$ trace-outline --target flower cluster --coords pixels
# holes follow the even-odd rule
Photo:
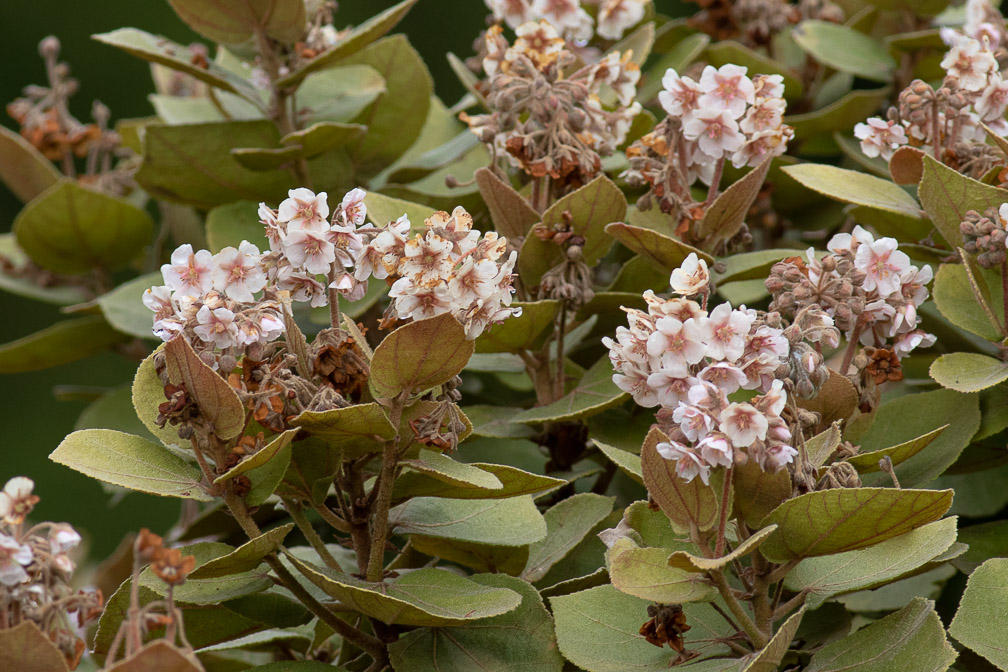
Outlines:
[[[641,70],[631,59],[632,53],[611,52],[597,62],[570,70],[579,61],[567,48],[557,29],[546,20],[520,24],[516,29],[517,38],[512,46],[503,35],[499,26],[492,27],[485,34],[485,54],[481,64],[487,76],[487,101],[493,113],[473,116],[462,113],[461,117],[475,134],[498,156],[506,157],[510,164],[537,178],[548,176],[554,180],[577,185],[588,181],[601,170],[601,157],[609,155],[625,140],[632,121],[642,108],[634,99]]]
[[[643,18],[652,0],[599,0],[596,19],[583,8],[578,0],[485,0],[487,7],[491,10],[494,21],[503,22],[513,30],[530,21],[546,20],[562,34],[565,40],[583,44],[591,40],[594,34],[608,40],[619,40],[628,29],[638,24]]]
[[[736,167],[755,166],[767,159],[784,153],[795,131],[782,122],[785,109],[783,77],[779,75],[759,75],[749,78],[745,67],[727,63],[719,68],[706,65],[698,82],[669,68],[663,78],[664,90],[659,93],[659,101],[669,116],[626,150],[631,168],[623,175],[633,184],[646,184],[650,189],[639,204],[648,208],[654,199],[665,213],[683,213],[689,211],[693,201],[689,189],[698,179],[708,185],[720,178],[720,169],[728,159]]]
[[[1008,257],[1008,202],[997,208],[989,208],[982,214],[974,210],[968,210],[959,226],[964,238],[964,250],[976,256],[977,263],[983,268],[993,268],[1002,265]]]
[[[34,482],[26,477],[16,477],[9,480],[0,493],[0,612],[0,628],[13,627],[24,621],[34,622],[62,653],[71,669],[76,668],[86,644],[77,635],[79,628],[100,614],[103,601],[100,591],[76,591],[70,586],[75,565],[69,554],[81,542],[81,537],[69,524],[44,522],[25,529],[26,519],[40,499],[33,494]]]
[[[782,329],[772,324],[772,318],[742,306],[736,309],[726,302],[709,311],[687,296],[701,294],[706,305],[707,264],[691,255],[670,279],[674,292],[684,296],[664,300],[649,290],[643,294],[649,310],[627,309],[629,326],[617,328],[615,339],[603,339],[616,372],[612,380],[642,407],[662,406],[658,420],[671,420],[670,442],[659,444],[658,449],[665,458],[676,461],[676,472],[687,481],[698,475],[707,484],[711,468],[754,459],[762,468],[776,471],[793,460],[796,451],[790,446],[791,432],[781,416],[787,400],[783,379],[787,376],[790,344]],[[740,390],[754,390],[757,394],[745,402],[730,401],[728,396]]]
[[[789,27],[810,19],[843,23],[846,14],[839,5],[829,0],[800,0],[796,2],[788,0],[692,0],[703,9],[688,21],[691,26],[709,35],[716,41],[737,40],[750,47],[764,47],[769,45],[774,37]]]

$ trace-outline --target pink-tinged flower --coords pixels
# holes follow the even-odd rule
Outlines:
[[[674,410],[672,415],[673,421],[679,424],[682,431],[686,438],[694,442],[698,441],[707,435],[712,429],[714,419],[701,408],[680,402]]]
[[[538,68],[544,68],[553,63],[564,49],[564,40],[560,36],[558,28],[545,20],[526,22],[515,28],[516,39],[514,44],[505,54],[505,61],[514,61],[518,59],[519,54],[528,57]]]
[[[908,355],[915,349],[919,347],[931,347],[936,341],[936,337],[932,334],[927,333],[921,330],[915,330],[900,335],[894,342],[893,349],[898,358],[902,358]]]
[[[593,22],[590,15],[582,9],[578,0],[532,0],[531,10],[533,15],[545,19],[569,39],[581,42],[585,42],[591,39]]]
[[[687,397],[690,404],[699,407],[715,417],[719,415],[722,409],[726,407],[728,403],[727,397],[722,389],[713,384],[693,379],[696,384],[692,386],[687,393]]]
[[[636,87],[641,75],[639,67],[632,60],[632,50],[628,50],[622,53],[618,52],[609,52],[591,68],[588,75],[588,86],[591,92],[597,92],[602,83],[610,85],[615,93],[620,104],[624,106],[630,106],[636,93]],[[629,128],[629,124],[639,111],[638,109],[624,118],[626,129],[619,129],[614,135],[624,135]],[[622,144],[622,140],[617,139],[616,144]]]
[[[176,335],[183,332],[186,326],[186,320],[179,317],[168,317],[159,320],[155,320],[152,326],[152,333],[164,342],[167,342]]]
[[[669,68],[662,79],[663,89],[658,95],[659,101],[662,107],[670,116],[688,118],[699,108],[699,99],[702,94],[699,84],[688,76],[680,77],[674,69]]]
[[[625,31],[640,22],[644,17],[647,0],[603,0],[598,10],[596,31],[599,36],[609,40],[618,40],[622,38]]]
[[[277,285],[279,289],[290,292],[292,300],[300,302],[310,302],[311,307],[319,307],[327,305],[325,286],[312,275],[298,270],[291,266],[283,266],[279,271],[277,277]]]
[[[789,344],[781,329],[763,325],[747,336],[745,357],[766,357],[769,361],[784,362],[790,350]]]
[[[368,281],[359,281],[351,274],[345,271],[341,271],[334,274],[334,280],[329,284],[329,288],[336,290],[349,301],[358,301],[364,297],[368,288]]]
[[[670,285],[673,292],[685,296],[695,295],[705,292],[709,286],[710,276],[707,265],[705,260],[698,258],[697,253],[690,253],[678,268],[673,270],[670,277]]]
[[[303,269],[312,274],[327,274],[336,258],[335,246],[328,240],[328,231],[317,231],[306,229],[289,230],[284,241],[284,254],[294,267]]]
[[[265,203],[260,202],[258,209],[258,215],[261,223],[264,227],[264,231],[272,252],[280,252],[282,241],[286,231],[286,227],[278,222],[277,217],[277,211],[270,209]]]
[[[900,278],[911,266],[909,257],[897,249],[898,245],[896,239],[885,237],[868,244],[859,246],[856,252],[854,261],[855,267],[864,272],[866,276],[863,287],[867,291],[876,290],[883,299],[899,291],[901,286]]]
[[[739,131],[738,123],[727,111],[710,108],[702,108],[694,113],[689,120],[683,124],[683,134],[687,139],[696,140],[702,152],[712,158],[718,159],[739,149],[745,143],[745,138]]]
[[[343,220],[347,225],[351,225],[357,227],[361,226],[365,221],[367,210],[364,200],[366,196],[366,192],[360,188],[355,188],[345,194],[340,207],[343,214]]]
[[[487,299],[496,289],[495,280],[498,274],[498,267],[494,262],[488,259],[475,260],[470,256],[465,258],[448,283],[448,291],[458,306],[467,306],[479,299]]]
[[[502,63],[506,60],[510,46],[507,40],[503,35],[503,31],[500,25],[492,25],[484,32],[484,43],[485,55],[482,60],[482,66],[485,74],[490,80],[499,71]]]
[[[827,249],[836,254],[840,254],[848,251],[854,253],[863,244],[870,244],[874,242],[874,238],[872,234],[859,225],[856,225],[851,234],[843,233],[834,235],[827,244]],[[813,254],[811,247],[809,254]]]
[[[738,119],[744,114],[747,106],[755,101],[755,90],[752,80],[746,76],[747,68],[732,64],[726,64],[718,68],[710,65],[706,66],[702,73],[699,84],[703,93],[698,101],[702,108],[723,111],[729,114],[732,119]]]
[[[33,494],[34,483],[30,478],[20,476],[9,479],[0,493],[0,518],[12,525],[20,525],[38,502],[39,496]]]
[[[990,82],[974,105],[976,111],[984,121],[991,121],[1003,119],[1008,108],[1008,80],[1002,79],[999,73],[995,72],[990,78]]]
[[[170,317],[176,314],[177,310],[175,303],[172,299],[170,287],[165,286],[154,286],[146,290],[142,296],[142,302],[148,309],[155,313],[154,319],[158,320]]]
[[[288,191],[289,197],[280,203],[277,218],[278,222],[286,226],[288,230],[295,228],[320,232],[328,226],[329,209],[326,192],[320,192],[316,194],[310,190],[302,187]]]
[[[778,471],[793,461],[798,451],[788,444],[784,443],[776,443],[765,448],[765,457],[761,465],[764,469],[768,468],[775,472]]]
[[[732,446],[727,437],[723,433],[715,432],[705,437],[697,444],[696,448],[705,462],[712,467],[717,466],[730,467],[733,463],[733,451]]]
[[[749,403],[738,403],[732,402],[719,415],[719,429],[730,438],[734,446],[740,448],[747,447],[757,440],[765,440],[768,427],[768,421],[765,415]]]
[[[655,321],[656,330],[647,339],[647,355],[661,358],[663,367],[681,378],[687,375],[689,365],[696,364],[702,360],[706,351],[702,341],[703,331],[696,321],[691,319],[684,323],[672,317],[665,317]]]
[[[235,314],[229,309],[222,307],[211,310],[210,306],[204,305],[197,313],[196,317],[198,324],[194,327],[194,331],[199,338],[205,342],[214,344],[218,348],[224,349],[237,345],[237,327],[235,323]]]
[[[396,221],[391,223],[380,231],[366,248],[362,250],[356,261],[356,266],[354,274],[356,279],[362,281],[367,279],[373,275],[377,279],[386,279],[390,274],[398,276],[400,262],[405,253],[405,245],[408,239],[411,224],[406,214],[402,214]]]
[[[779,417],[786,405],[787,398],[787,394],[783,387],[783,381],[776,379],[771,385],[770,389],[754,401],[754,406],[760,411],[764,413]]]
[[[978,92],[987,87],[989,74],[998,70],[997,61],[989,49],[977,40],[963,36],[952,47],[941,62],[940,66],[946,69],[949,74],[958,78],[959,86],[967,91]]]
[[[445,284],[425,285],[419,285],[409,276],[398,279],[392,286],[389,292],[389,296],[394,299],[394,305],[397,316],[401,319],[411,319],[418,320],[432,317],[451,311],[453,306],[452,301]]]
[[[715,360],[736,361],[743,355],[745,348],[746,338],[754,319],[741,310],[733,310],[729,303],[724,303],[715,308],[704,323],[704,342],[707,347],[707,356]]]
[[[649,384],[649,376],[647,371],[631,366],[623,366],[618,373],[614,374],[612,380],[621,390],[631,395],[637,405],[647,408],[659,405],[658,393]]]
[[[347,225],[333,224],[328,231],[327,238],[334,245],[335,261],[343,268],[352,268],[364,249],[364,241],[353,225]]]
[[[213,287],[235,301],[244,302],[254,301],[253,293],[263,290],[267,281],[260,264],[260,252],[255,245],[247,241],[242,241],[237,249],[229,246],[224,248],[214,256],[215,265],[212,270]]]
[[[60,570],[68,574],[72,573],[75,567],[73,562],[67,553],[81,542],[81,536],[67,523],[59,523],[50,530],[49,539],[50,552],[54,555],[53,562]]]
[[[872,158],[881,156],[884,160],[889,160],[896,149],[903,145],[907,144],[908,140],[904,127],[892,120],[884,120],[878,117],[873,117],[855,125],[854,134],[860,141],[861,150],[867,156]]]
[[[662,369],[649,374],[647,378],[647,384],[656,393],[658,403],[667,408],[676,408],[679,403],[688,400],[689,391],[697,382],[696,378],[686,375],[682,375],[677,371],[670,369]]]
[[[33,562],[33,554],[31,548],[27,545],[19,544],[16,539],[8,535],[0,533],[0,583],[9,586],[14,586],[27,581],[29,577],[24,568]]]
[[[657,443],[656,451],[665,459],[675,462],[676,474],[686,482],[691,482],[698,474],[704,484],[709,484],[710,466],[694,451],[688,447],[675,441]]]
[[[776,130],[781,126],[786,105],[785,101],[781,98],[767,98],[759,100],[748,109],[740,123],[740,128],[744,133],[752,134],[764,131]]]
[[[779,98],[783,98],[785,90],[783,75],[777,74],[759,74],[752,77],[755,98],[758,103],[762,99]]]
[[[713,384],[725,392],[725,394],[731,394],[747,383],[747,376],[742,370],[726,362],[716,362],[706,367],[697,374],[697,378],[702,381]]]
[[[185,244],[178,247],[171,255],[171,263],[162,265],[161,270],[166,285],[176,294],[197,297],[201,296],[212,288],[212,278],[213,256],[208,250],[200,250],[194,253],[191,244]]]
[[[531,9],[528,0],[485,0],[486,5],[491,11],[495,21],[504,21],[509,27],[513,29],[526,22],[530,19],[530,15]]]
[[[787,144],[794,136],[794,128],[784,125],[777,128],[758,132],[749,137],[741,147],[731,155],[732,165],[738,169],[744,166],[755,167],[767,159],[782,155],[787,150]]]
[[[450,274],[453,264],[451,253],[453,246],[451,242],[438,236],[432,231],[428,231],[426,235],[417,234],[415,238],[406,242],[404,250],[405,254],[401,262],[399,270],[404,277],[410,277],[415,284],[427,286],[435,284],[446,278]]]
[[[444,211],[437,211],[424,221],[425,226],[428,230],[428,234],[432,233],[439,238],[449,241],[452,245],[452,251],[458,255],[463,255],[473,251],[476,247],[480,237],[480,232],[472,229],[473,220],[471,215],[462,206],[456,206],[450,214]],[[488,232],[484,243],[487,250],[493,249],[498,251],[497,258],[506,248],[506,239],[498,239],[495,232]]]

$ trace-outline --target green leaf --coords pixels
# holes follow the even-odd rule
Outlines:
[[[948,167],[929,156],[925,155],[923,173],[918,192],[921,204],[942,236],[952,248],[962,247],[964,239],[960,227],[966,212],[972,210],[982,213],[989,208],[997,208],[1008,200],[1008,190],[986,185],[970,178]]]
[[[989,558],[1000,557],[1008,557],[1008,520],[998,520],[976,525],[971,525],[959,531],[958,541],[968,545],[968,549],[960,556],[952,561],[953,565],[963,573],[968,574],[973,571]]]
[[[849,421],[858,410],[859,395],[853,384],[849,379],[829,368],[829,379],[821,386],[818,394],[815,398],[807,400],[798,398],[797,405],[801,408],[818,413],[820,417],[819,422],[814,431],[821,432],[825,430],[833,423],[837,421],[843,421],[849,429]],[[825,459],[828,455],[820,457]]]
[[[258,506],[271,496],[285,475],[291,459],[291,443],[298,430],[291,429],[275,437],[261,449],[243,460],[223,474],[217,477],[214,482],[219,484],[246,473],[251,483],[251,489],[244,497],[249,506]]]
[[[994,386],[1008,379],[1008,363],[977,353],[949,353],[941,356],[932,363],[928,372],[934,380],[946,388],[966,393],[977,392]]]
[[[562,398],[545,406],[535,407],[514,416],[513,421],[530,424],[535,423],[576,420],[594,415],[623,402],[629,396],[612,383],[612,365],[607,357],[602,357],[585,373],[574,390]]]
[[[660,59],[647,71],[646,76],[642,78],[637,90],[637,99],[642,102],[652,101],[662,89],[662,77],[669,67],[679,72],[696,60],[704,51],[710,43],[710,37],[702,33],[695,33],[685,36],[668,49],[660,52]]]
[[[262,253],[270,249],[265,234],[264,227],[259,221],[256,203],[244,200],[215,207],[207,213],[206,225],[207,248],[215,254],[227,246],[238,248],[242,241],[248,241],[256,245]]]
[[[142,361],[135,374],[132,386],[131,399],[137,416],[150,433],[168,447],[181,446],[189,447],[189,442],[180,440],[176,428],[166,423],[164,427],[158,427],[156,420],[159,414],[158,406],[166,401],[163,385],[156,371],[154,360],[155,354],[163,350],[163,346]]]
[[[433,86],[430,74],[421,57],[403,35],[394,35],[380,40],[342,60],[343,64],[360,64],[372,66],[385,80],[386,91],[364,112],[355,121],[368,127],[367,135],[352,146],[351,156],[357,170],[364,175],[372,175],[393,162],[413,144],[423,127],[429,108]]]
[[[545,520],[536,507],[530,495],[499,499],[450,499],[435,497],[416,497],[394,508],[390,513],[390,524],[398,534],[418,534],[433,537],[504,546],[522,546],[541,540],[546,536],[547,528]]]
[[[102,316],[91,315],[69,320],[62,320],[38,332],[0,346],[0,373],[16,373],[44,369],[75,361],[103,351],[111,345],[124,340],[123,336],[109,325]]]
[[[117,48],[143,60],[165,66],[173,70],[185,73],[215,88],[255,101],[260,96],[250,83],[212,61],[203,67],[194,63],[189,47],[173,42],[161,36],[153,35],[137,28],[121,28],[110,32],[92,35],[92,39]]]
[[[756,462],[751,460],[744,464],[735,465],[732,476],[735,495],[734,504],[736,510],[750,527],[757,528],[763,519],[783,502],[791,497],[792,491],[791,477],[786,469],[775,472],[764,471]]]
[[[503,352],[516,352],[536,349],[546,337],[546,332],[552,327],[562,302],[555,300],[543,300],[534,302],[513,302],[511,306],[522,308],[522,315],[509,318],[502,323],[489,327],[475,342],[476,352],[482,353]]]
[[[70,433],[49,456],[51,460],[96,479],[133,490],[159,495],[204,501],[213,501],[200,486],[203,477],[199,469],[162,447],[140,437],[112,430],[88,429]]]
[[[871,81],[889,82],[896,64],[885,46],[877,40],[846,26],[819,20],[805,20],[792,31],[793,40],[805,51],[821,63],[841,72],[847,72]]]
[[[1008,558],[991,558],[974,570],[970,576],[955,616],[949,627],[949,633],[961,643],[982,656],[1002,670],[1008,669],[1008,649],[1003,645],[1008,639],[1008,619],[1004,619],[1004,607],[1008,594]]]
[[[765,518],[762,525],[778,524],[777,531],[761,545],[761,553],[772,562],[782,562],[790,559],[826,555],[868,547],[904,533],[938,519],[947,511],[952,502],[953,491],[915,490],[884,488],[847,488],[811,492],[786,501]]]
[[[901,669],[923,672],[942,672],[948,669],[957,654],[948,642],[940,619],[935,611],[933,601],[915,597],[906,607],[843,638],[828,644],[814,654],[807,668],[807,672],[880,672]]]
[[[174,385],[184,384],[188,395],[195,401],[199,408],[201,417],[210,422],[216,435],[222,439],[229,439],[239,435],[245,427],[245,409],[240,399],[224,378],[204,363],[182,336],[176,336],[164,346],[166,366],[169,381]]]
[[[316,567],[292,557],[291,561],[295,568],[329,595],[355,610],[388,624],[437,627],[457,625],[507,613],[517,608],[522,600],[519,594],[509,589],[487,586],[442,569],[430,568],[412,570],[392,581],[370,583],[348,575]]]
[[[859,453],[845,460],[851,464],[862,474],[872,473],[880,471],[879,462],[883,457],[888,456],[894,465],[900,464],[918,453],[926,447],[944,431],[950,425],[946,424],[914,439],[883,449]]]
[[[26,204],[60,181],[61,176],[52,163],[33,146],[18,134],[4,127],[0,127],[0,179],[18,199]]]
[[[800,250],[790,249],[768,249],[749,252],[739,253],[717,259],[718,263],[724,266],[724,272],[712,272],[712,279],[719,285],[723,283],[757,279],[764,280],[774,264],[786,258],[804,255]]]
[[[804,605],[799,611],[791,615],[778,629],[766,646],[745,663],[740,672],[776,672],[789,649],[805,613]]]
[[[521,595],[521,604],[512,612],[482,620],[470,626],[462,625],[444,628],[427,628],[407,633],[388,646],[391,664],[397,672],[426,672],[433,669],[442,672],[468,672],[473,669],[488,670],[504,670],[518,668],[540,672],[561,672],[564,662],[557,649],[552,620],[536,590],[523,580],[501,575],[477,575],[470,578],[471,582],[490,587],[509,589]]]
[[[699,557],[686,551],[675,551],[668,559],[668,565],[688,572],[695,572],[700,573],[720,569],[726,566],[730,563],[751,553],[776,529],[776,525],[770,525],[759,530],[737,545],[735,549],[722,557],[714,558]]]
[[[795,137],[799,139],[837,131],[850,132],[856,120],[864,119],[875,114],[881,104],[888,96],[890,88],[884,87],[880,89],[851,91],[838,100],[820,109],[802,114],[785,116],[784,123],[795,128]]]
[[[610,549],[608,555],[608,567],[612,585],[621,592],[662,604],[671,604],[713,600],[717,594],[714,587],[705,582],[702,575],[694,572],[668,566],[668,552],[662,548],[639,547],[631,539],[625,538],[617,541]]]
[[[528,561],[521,575],[526,581],[535,582],[543,578],[552,566],[558,562],[589,534],[594,527],[609,515],[615,501],[613,497],[605,497],[592,493],[580,493],[563,500],[549,509],[544,514],[547,530],[546,537],[530,545]]]
[[[203,672],[203,668],[194,654],[184,651],[168,641],[163,639],[148,643],[141,649],[106,668],[108,672],[150,672],[154,670],[169,672]]]
[[[900,187],[888,180],[857,171],[818,164],[800,164],[781,168],[781,170],[807,188],[836,200],[915,219],[922,219],[921,207],[914,198]]]
[[[934,301],[942,315],[954,325],[988,340],[997,341],[1004,337],[1001,333],[998,325],[994,324],[975,296],[971,287],[969,272],[965,264],[940,264],[934,282]],[[992,301],[992,305],[997,305],[997,301]]]
[[[602,442],[597,439],[593,439],[593,443],[598,447],[601,452],[621,469],[625,473],[637,482],[643,484],[642,465],[640,456],[636,454],[610,445]]]
[[[146,125],[159,120],[170,125],[194,124],[232,120],[253,120],[262,119],[264,115],[256,106],[246,100],[225,92],[216,92],[217,104],[208,97],[179,97],[161,94],[149,94],[148,99],[154,109],[158,120],[148,120]],[[135,141],[135,151],[142,151],[139,133]]]
[[[828,429],[812,437],[806,441],[805,448],[810,466],[818,468],[825,464],[828,459],[835,451],[839,446],[841,440],[840,421],[834,421]]]
[[[525,439],[533,437],[536,433],[532,428],[514,421],[513,417],[524,410],[520,408],[488,405],[467,406],[462,409],[473,425],[473,436],[496,438],[512,438]]]
[[[284,539],[294,527],[294,523],[288,523],[272,529],[254,538],[227,554],[214,559],[200,565],[189,575],[189,579],[212,579],[251,571],[259,567],[263,559],[267,555],[280,547]]]
[[[565,224],[564,213],[569,212],[571,218],[571,228],[574,233],[585,238],[583,253],[585,264],[593,267],[609,250],[614,240],[604,232],[606,225],[623,220],[627,210],[626,200],[618,186],[602,174],[594,180],[559,199],[542,214],[542,223],[548,229]],[[527,236],[518,259],[519,274],[526,286],[538,285],[544,273],[563,259],[561,248],[550,241],[543,241],[535,236]],[[535,253],[526,254],[526,248],[535,249]]]
[[[772,160],[768,158],[732,184],[716,197],[714,201],[708,206],[704,215],[695,225],[695,234],[702,243],[702,247],[708,250],[717,250],[737,233],[743,225],[751,207],[762,187]]]
[[[330,121],[320,121],[302,130],[293,132],[281,138],[280,142],[286,145],[301,146],[298,155],[302,158],[312,158],[320,154],[342,148],[351,142],[360,138],[366,133],[366,127],[358,124],[339,123]]]
[[[192,577],[174,588],[174,598],[177,603],[196,605],[216,605],[226,601],[261,592],[273,584],[265,574],[266,565],[258,565],[251,570],[242,573],[194,579]],[[198,567],[229,555],[235,550],[230,545],[214,542],[202,542],[181,547],[181,553],[193,555]],[[168,586],[148,567],[141,572],[139,585],[165,597]]]
[[[410,544],[416,551],[440,560],[456,564],[480,572],[501,573],[513,576],[519,575],[528,561],[529,546],[506,546],[477,543],[414,534],[410,536]]]
[[[656,266],[667,272],[678,268],[689,254],[694,253],[709,264],[713,264],[713,258],[708,254],[677,239],[657,231],[620,222],[615,222],[604,227],[607,233],[628,248],[648,261],[652,267]]]
[[[512,466],[475,462],[471,465],[491,474],[501,483],[501,487],[496,489],[486,489],[452,483],[418,472],[405,472],[397,478],[393,491],[393,501],[401,501],[410,497],[437,497],[455,499],[473,499],[508,498],[517,496],[544,493],[567,484],[568,481],[532,473]],[[461,448],[464,452],[470,444],[465,444]]]
[[[300,111],[303,130],[290,133],[282,138],[281,142],[286,145],[301,145],[300,155],[313,156],[328,144],[349,151],[354,145],[348,141],[354,137],[358,143],[368,128],[360,123],[346,123],[357,120],[387,91],[385,78],[370,64],[361,63],[334,67],[312,74],[302,82],[297,93],[297,103]],[[331,160],[331,155],[324,160]]]
[[[0,665],[2,669],[17,670],[21,672],[66,672],[68,668],[64,656],[48,636],[41,631],[34,621],[24,619],[17,626],[0,630]]]
[[[499,490],[503,488],[501,481],[491,473],[472,465],[457,461],[442,453],[429,450],[421,449],[417,458],[409,460],[401,460],[400,464],[449,484],[464,487],[470,487],[482,490]]]
[[[506,183],[489,168],[479,168],[475,174],[480,193],[487,205],[495,230],[506,238],[516,240],[527,235],[531,227],[540,220],[539,214],[534,210],[527,200],[514,189],[510,183]]]
[[[290,420],[290,426],[298,427],[323,440],[330,446],[344,450],[350,460],[370,452],[380,452],[386,443],[395,436],[396,430],[379,404],[372,402],[318,412],[306,411]]]
[[[182,20],[194,30],[210,40],[227,44],[239,44],[251,39],[260,29],[276,40],[290,44],[302,38],[307,30],[304,0],[168,0],[172,7]]]
[[[795,100],[801,97],[803,90],[801,77],[791,69],[776,61],[738,42],[730,40],[716,40],[706,48],[704,55],[707,61],[712,65],[719,67],[726,64],[735,64],[747,67],[749,76],[760,74],[779,74],[784,77],[785,97],[789,100]]]
[[[354,27],[337,43],[288,75],[277,81],[278,85],[284,87],[296,85],[310,73],[327,68],[344,58],[359,51],[384,35],[397,25],[417,0],[404,0],[399,3],[370,18],[358,26]]]
[[[391,222],[395,222],[401,215],[406,214],[411,223],[413,230],[419,231],[427,218],[434,214],[435,210],[429,206],[384,195],[370,190],[364,200],[367,210],[367,218],[379,228]]]
[[[125,385],[111,389],[103,394],[85,408],[78,417],[73,430],[92,429],[111,429],[140,436],[155,442],[158,438],[153,435],[139,419],[132,406],[130,385]]]
[[[668,437],[657,428],[653,428],[648,434],[641,451],[642,474],[644,482],[650,495],[668,517],[677,532],[686,533],[695,525],[698,530],[702,531],[710,529],[716,524],[720,499],[711,486],[703,483],[698,477],[687,483],[675,472],[675,463],[662,457],[656,450],[657,443],[668,441]]]
[[[967,395],[950,390],[939,389],[934,391],[905,395],[884,403],[877,411],[875,421],[870,430],[859,439],[862,453],[889,447],[895,442],[910,441],[947,423],[949,427],[917,454],[896,466],[895,471],[902,487],[917,487],[928,483],[946,470],[960,455],[980,426],[978,394]],[[890,484],[891,480],[885,473],[865,474],[861,481],[870,485]]]
[[[376,397],[392,399],[404,391],[415,394],[447,382],[464,369],[474,351],[474,342],[467,340],[463,327],[453,315],[447,313],[435,317],[412,322],[391,332],[375,349],[371,364],[370,385]]]
[[[97,299],[98,306],[109,325],[123,333],[140,338],[154,339],[153,329],[153,314],[142,302],[142,297],[145,291],[152,286],[161,284],[164,280],[160,272],[140,276],[120,285]]]
[[[153,232],[153,221],[147,213],[127,200],[96,191],[66,179],[52,186],[29,203],[17,216],[14,223],[14,230],[19,246],[40,266],[60,273],[77,274],[89,272],[95,267],[116,268],[126,264],[148,243]]]
[[[22,276],[19,272],[29,260],[27,256],[18,246],[13,233],[0,234],[0,255],[11,265],[6,268],[0,268],[0,289],[36,301],[59,305],[70,305],[87,302],[90,297],[84,287],[73,284],[54,284],[48,287],[39,283],[30,274]]]
[[[870,547],[827,556],[805,559],[786,576],[785,583],[787,588],[796,592],[806,590],[809,594],[807,605],[814,609],[833,596],[876,587],[905,576],[919,569],[950,548],[956,540],[956,518],[951,517],[933,522]]]

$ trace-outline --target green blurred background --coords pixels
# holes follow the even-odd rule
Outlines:
[[[0,485],[15,474],[32,477],[42,501],[35,514],[38,519],[66,521],[89,533],[93,561],[107,556],[126,532],[146,526],[163,533],[178,515],[178,501],[132,493],[114,505],[95,481],[47,460],[48,455],[72,428],[86,401],[57,401],[52,390],[61,384],[112,388],[131,379],[137,363],[109,353],[44,371],[0,376],[0,418],[9,424],[3,428],[4,442],[0,449]],[[113,120],[152,115],[147,96],[153,90],[147,64],[122,52],[90,40],[90,35],[125,26],[137,27],[184,44],[200,39],[175,15],[165,0],[126,2],[122,0],[7,0],[4,4],[4,38],[0,43],[0,100],[5,104],[19,95],[26,84],[45,84],[44,66],[37,52],[37,44],[46,35],[56,35],[62,42],[61,59],[69,63],[81,87],[70,108],[81,121],[89,121],[91,102],[97,98],[112,109]],[[465,57],[472,53],[472,42],[485,24],[486,8],[482,0],[420,0],[396,30],[407,34],[430,68],[438,95],[450,106],[464,93],[444,59],[447,51]],[[6,343],[44,328],[61,317],[55,308],[4,293],[0,295],[0,343]],[[336,27],[355,25],[392,4],[397,0],[343,0],[336,15]],[[21,204],[0,184],[0,231],[8,232]],[[674,0],[656,1],[659,12],[681,16],[683,4]],[[13,121],[3,113],[3,125],[14,127]]]

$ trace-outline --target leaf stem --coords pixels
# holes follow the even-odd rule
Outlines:
[[[341,570],[341,567],[326,547],[324,542],[305,515],[302,509],[297,503],[285,498],[280,498],[285,507],[298,528],[328,567],[332,569]]]
[[[842,375],[846,375],[854,357],[861,333],[865,325],[863,321],[859,318],[856,323],[850,338],[848,344],[839,372]]]
[[[327,290],[331,325],[333,329],[340,330],[342,323],[342,319],[339,304],[339,292],[331,286],[336,281],[336,266],[334,262],[329,271],[328,278],[329,286]]]
[[[726,158],[722,157],[716,165],[715,172],[709,187],[708,195],[703,205],[705,211],[713,202],[718,195],[720,183],[722,177],[725,164]]]
[[[725,548],[725,531],[728,515],[728,509],[729,499],[731,492],[731,486],[733,471],[733,465],[727,468],[724,474],[724,482],[722,492],[720,507],[720,514],[717,539],[715,549],[715,557],[721,557]]]
[[[739,623],[756,649],[762,649],[768,642],[767,636],[759,629],[734,595],[721,570],[715,570],[708,573],[732,614]]]
[[[370,552],[367,565],[366,577],[368,581],[380,582],[383,576],[384,564],[383,560],[388,531],[388,520],[396,467],[398,463],[400,438],[397,434],[393,439],[387,442],[383,451],[381,469],[376,486],[377,496],[371,507],[372,528]],[[409,391],[405,390],[393,400],[389,409],[389,419],[394,427],[399,427],[404,403]]]

